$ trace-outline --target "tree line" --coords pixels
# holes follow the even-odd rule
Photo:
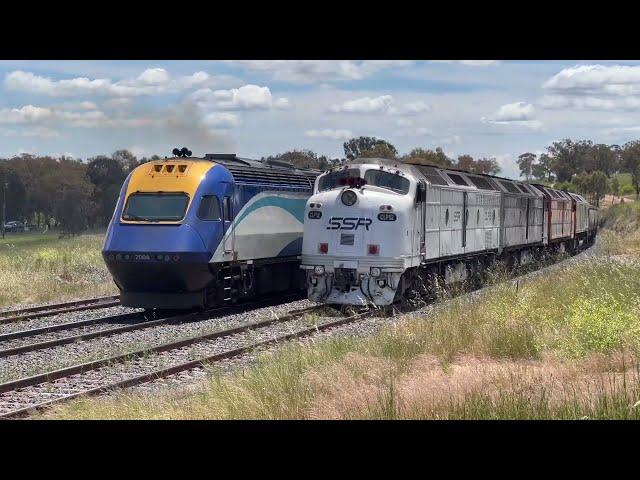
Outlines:
[[[640,195],[640,141],[632,141],[621,146],[617,145],[595,144],[589,140],[580,140],[562,139],[547,147],[546,152],[539,155],[528,152],[519,155],[517,162],[522,176],[527,181],[535,181],[552,185],[557,188],[586,195],[590,202],[598,205],[601,198],[607,193],[618,196],[635,193],[637,199]],[[631,178],[631,184],[625,187],[620,184],[619,175],[626,172]]]
[[[127,150],[118,150],[109,156],[101,155],[84,160],[65,157],[57,158],[24,154],[8,159],[0,159],[0,177],[6,200],[6,221],[21,220],[40,228],[59,227],[65,232],[76,233],[88,228],[103,228],[110,221],[121,186],[129,173],[140,164],[162,158],[156,155],[139,159]],[[567,139],[552,143],[540,156],[528,152],[518,156],[518,166],[525,181],[552,184],[556,187],[587,195],[596,205],[604,193],[625,194],[618,181],[617,173],[629,173],[637,196],[640,190],[640,141],[630,142],[623,146],[596,144],[586,140],[574,141]],[[385,140],[372,137],[356,137],[343,143],[344,158],[332,158],[307,150],[293,150],[261,159],[287,162],[297,167],[324,170],[342,163],[347,159],[359,157],[378,157],[407,162],[451,168],[486,174],[500,174],[501,168],[494,157],[474,158],[469,154],[460,155],[456,159],[448,157],[441,148],[415,148],[401,155],[394,145]]]

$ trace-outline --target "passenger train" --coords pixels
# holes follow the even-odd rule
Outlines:
[[[359,158],[316,177],[313,195],[306,201],[301,267],[306,273],[309,299],[320,302],[357,305],[367,304],[388,305],[404,297],[408,292],[424,290],[437,277],[449,284],[474,276],[500,259],[511,265],[528,263],[546,252],[557,251],[571,253],[593,245],[597,232],[597,210],[581,196],[540,185],[533,185],[509,179],[432,166],[411,164],[376,158]]]
[[[132,171],[122,187],[101,253],[120,291],[120,300],[123,306],[164,309],[204,308],[272,292],[305,289],[305,277],[299,267],[302,242],[304,210],[319,171],[297,169],[284,162],[251,160],[231,154],[209,154],[202,158],[193,158],[187,149],[175,150],[173,158],[144,163]]]

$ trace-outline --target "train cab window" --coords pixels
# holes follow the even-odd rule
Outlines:
[[[351,178],[360,178],[360,169],[347,169],[326,174],[320,177],[318,184],[318,190],[321,191],[329,190],[342,187],[343,185],[341,181],[342,179]]]
[[[220,208],[217,196],[211,195],[206,195],[208,196],[203,196],[197,213],[198,218],[202,220],[206,220],[211,221],[220,220]]]
[[[122,216],[122,220],[155,222],[162,221],[179,221],[183,219],[190,199],[186,193],[133,193],[128,198]]]
[[[226,195],[223,199],[223,209],[224,221],[231,221],[232,219],[231,199],[227,196]]]
[[[366,171],[364,178],[367,184],[372,185],[391,190],[402,195],[409,193],[410,181],[406,178],[399,175],[379,170],[370,169]]]

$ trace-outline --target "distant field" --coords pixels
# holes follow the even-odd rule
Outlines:
[[[118,292],[110,277],[100,254],[104,234],[88,234],[70,238],[60,239],[58,232],[44,233],[7,234],[5,239],[0,239],[0,307],[7,307],[17,304],[25,304],[114,294]]]
[[[112,397],[80,400],[46,414],[48,418],[155,419],[307,419],[322,418],[351,419],[640,419],[640,228],[640,204],[616,206],[602,213],[607,230],[601,232],[597,254],[515,287],[511,282],[494,285],[482,298],[471,302],[455,299],[438,313],[412,315],[395,321],[376,334],[365,338],[334,337],[322,342],[286,346],[273,354],[263,354],[253,366],[225,377],[214,371],[198,390],[145,394],[120,393]]]

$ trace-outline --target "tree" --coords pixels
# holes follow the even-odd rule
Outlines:
[[[496,175],[502,170],[495,158],[481,158],[476,161],[476,164],[473,173]]]
[[[293,150],[272,156],[266,157],[266,159],[263,156],[263,160],[272,160],[282,161],[293,164],[295,167],[300,168],[325,170],[337,163],[325,156],[319,156],[314,152],[310,150]]]
[[[373,148],[361,151],[359,156],[366,158],[384,158],[388,159],[395,160],[397,156],[397,152],[394,147],[386,142],[381,142],[373,146]]]
[[[633,141],[625,144],[623,147],[621,154],[623,167],[627,172],[631,173],[632,179],[632,183],[635,189],[636,194],[636,198],[640,200],[640,141]]]
[[[416,148],[412,150],[406,155],[401,158],[401,161],[407,163],[429,165],[443,167],[450,167],[453,165],[453,161],[448,157],[446,155],[440,147],[437,147],[435,151],[421,148]]]
[[[139,165],[137,158],[129,151],[125,149],[115,151],[112,155],[112,159],[118,162],[122,167],[124,171],[128,174]]]
[[[537,163],[533,164],[532,169],[532,173],[535,178],[540,181],[544,181],[551,182],[553,178],[552,172],[553,170],[553,159],[550,155],[546,154],[541,154],[538,159]]]
[[[473,173],[484,174],[495,174],[499,173],[501,169],[496,159],[494,158],[482,158],[475,161],[471,155],[460,155],[455,166],[455,168]]]
[[[91,197],[93,204],[91,215],[90,225],[106,225],[110,221],[121,187],[127,176],[127,173],[123,167],[123,164],[115,159],[104,156],[99,156],[89,159],[87,166],[86,176],[93,186]]]
[[[357,138],[353,138],[344,143],[343,146],[346,158],[351,155],[355,158],[361,156],[363,151],[368,151],[380,144],[386,144],[388,148],[385,151],[393,152],[394,158],[398,153],[395,147],[390,143],[383,140],[371,137],[362,136]]]
[[[519,155],[517,162],[520,170],[520,176],[524,176],[526,181],[530,181],[533,175],[533,167],[537,157],[535,154],[528,152]]]
[[[465,154],[467,155],[462,155],[458,157],[457,162],[455,165],[455,168],[471,172],[474,168],[475,165],[475,161],[471,155]]]
[[[609,182],[609,193],[615,197],[618,197],[620,193],[620,183],[618,177],[613,176]]]
[[[595,171],[590,173],[582,172],[574,177],[573,182],[579,191],[587,196],[590,202],[598,206],[600,198],[602,198],[606,192],[608,187],[608,180],[606,174],[601,171]]]

